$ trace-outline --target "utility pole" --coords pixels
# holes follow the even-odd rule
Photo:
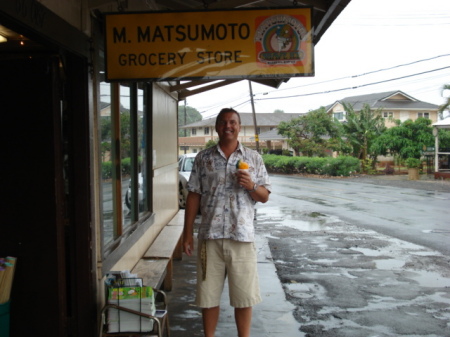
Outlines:
[[[259,136],[257,130],[257,123],[255,110],[254,103],[252,88],[251,81],[249,80],[248,79],[250,94],[252,108],[253,118],[255,133],[254,137],[255,137],[256,146],[256,150],[259,154]]]
[[[187,117],[186,114],[187,116],[186,107],[186,99],[184,99],[184,125],[186,125],[187,121],[186,122]],[[187,131],[185,127],[184,129],[184,137],[188,136],[187,135]],[[184,146],[184,154],[186,154],[187,153],[186,146]],[[186,139],[185,140],[186,142]]]

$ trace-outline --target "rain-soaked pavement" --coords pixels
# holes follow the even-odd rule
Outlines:
[[[255,306],[251,336],[312,336],[354,337],[415,336],[450,336],[450,256],[449,252],[450,224],[450,186],[444,186],[443,190],[433,189],[433,183],[427,189],[396,187],[391,183],[383,187],[347,180],[328,182],[322,179],[291,178],[275,176],[271,182],[276,183],[269,203],[258,206],[256,225],[258,235],[257,246],[259,253],[258,265],[264,303]],[[184,256],[183,261],[175,261],[174,290],[169,294],[171,315],[172,337],[185,336],[202,336],[200,311],[193,304],[195,288],[195,259]],[[224,297],[217,337],[236,336],[232,311]]]

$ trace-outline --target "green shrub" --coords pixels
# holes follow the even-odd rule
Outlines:
[[[405,166],[406,164],[407,168],[420,168],[422,165],[421,160],[416,158],[407,158],[405,161]]]
[[[127,175],[131,174],[131,158],[127,157],[129,158],[126,158],[122,159],[121,163],[121,167],[122,173],[123,175]]]
[[[110,179],[112,176],[112,162],[110,161],[106,162],[102,162],[102,178],[105,179]]]
[[[312,174],[316,174],[320,175],[321,174],[325,174],[324,171],[324,165],[326,164],[327,158],[313,157],[311,157],[309,161],[306,164],[306,173]]]
[[[360,162],[357,158],[349,156],[340,156],[336,158],[329,158],[324,169],[324,174],[332,176],[349,176],[354,173],[360,172]]]
[[[296,171],[296,167],[295,163],[296,163],[295,157],[285,156],[278,156],[278,160],[275,165],[275,167],[279,172],[286,173],[295,173]]]
[[[301,173],[306,173],[307,171],[306,169],[308,161],[310,160],[310,157],[292,157],[295,158],[296,168],[296,172]]]
[[[292,173],[315,174],[333,176],[347,176],[360,171],[360,163],[358,159],[350,156],[342,156],[335,158],[328,157],[324,158],[314,157],[292,157],[273,155],[263,155],[263,159],[266,167],[269,172],[285,173],[288,174]]]
[[[275,170],[275,163],[278,161],[279,157],[279,156],[272,154],[263,154],[262,156],[267,170],[270,171],[274,172]]]

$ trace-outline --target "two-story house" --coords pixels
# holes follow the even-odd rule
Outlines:
[[[190,137],[179,137],[179,153],[195,153],[205,148],[205,144],[210,140],[218,141],[218,136],[215,130],[215,125],[216,117],[203,120],[182,126],[179,128],[190,130]],[[282,121],[289,121],[301,115],[297,113],[256,113],[256,135],[265,134],[269,131],[276,131],[278,124]],[[252,148],[256,148],[255,133],[255,125],[252,113],[240,113],[241,121],[241,131],[239,135],[239,141],[246,146]],[[286,144],[279,135],[273,139],[259,139],[259,147],[271,149],[284,149]],[[277,131],[272,133],[277,136]]]
[[[332,104],[327,107],[327,111],[340,121],[346,121],[346,113],[344,109],[343,103],[351,104],[355,112],[360,111],[366,103],[374,110],[382,108],[382,114],[385,119],[385,124],[388,128],[395,125],[394,120],[404,121],[409,119],[414,120],[420,117],[430,119],[434,124],[438,119],[438,112],[439,106],[437,105],[421,101],[401,91],[393,91],[348,97],[341,99]]]

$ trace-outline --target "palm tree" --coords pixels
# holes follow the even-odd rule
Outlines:
[[[445,110],[450,108],[450,94],[447,98],[447,102],[440,106],[438,111],[441,119],[443,119],[443,114]],[[445,90],[450,90],[450,84],[445,84],[442,89],[442,94],[443,94]]]
[[[382,108],[373,111],[368,104],[364,104],[360,112],[355,112],[352,105],[344,102],[343,105],[346,112],[346,122],[344,122],[343,127],[346,136],[350,144],[353,148],[353,155],[361,160],[365,161],[369,158],[376,162],[377,154],[375,153],[369,153],[370,146],[374,140],[386,129],[383,118],[381,114]]]

